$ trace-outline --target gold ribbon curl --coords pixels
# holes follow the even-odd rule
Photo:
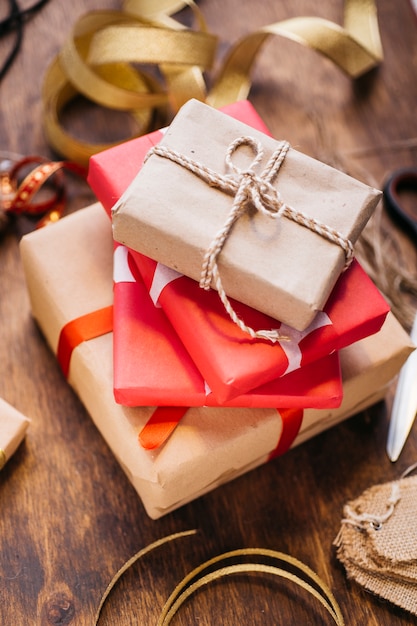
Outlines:
[[[221,554],[206,561],[194,569],[179,582],[165,603],[158,619],[157,626],[168,626],[183,604],[198,590],[217,580],[226,576],[243,573],[247,574],[258,573],[281,577],[297,585],[310,594],[326,609],[337,626],[344,626],[345,622],[338,604],[328,585],[310,568],[299,560],[284,553],[273,550],[258,548],[248,548],[235,550]],[[196,534],[196,529],[173,534],[156,541],[138,552],[122,566],[110,582],[103,595],[95,617],[94,626],[98,625],[102,609],[116,583],[127,570],[136,562],[151,551],[164,545],[174,540]],[[229,564],[232,560],[236,562]]]
[[[337,626],[344,626],[344,620],[338,604],[330,589],[313,570],[297,559],[279,551],[257,548],[248,548],[231,551],[210,559],[196,568],[181,581],[174,590],[163,608],[156,626],[169,626],[174,616],[185,602],[196,591],[210,583],[226,576],[243,573],[259,573],[281,577],[299,586],[317,599],[328,612]],[[237,563],[220,567],[221,563],[227,563],[229,559],[241,558],[255,557],[255,562]],[[272,565],[256,562],[256,558],[265,558],[271,559]],[[295,571],[288,571],[285,567]]]
[[[345,0],[344,26],[313,16],[294,18],[268,25],[243,37],[232,45],[208,91],[205,77],[213,68],[218,46],[218,38],[208,30],[203,14],[192,0],[125,0],[122,11],[91,11],[77,21],[63,47],[46,72],[43,87],[44,128],[46,136],[52,148],[70,160],[86,166],[91,155],[121,142],[105,143],[90,143],[76,139],[62,126],[61,119],[64,108],[79,94],[102,107],[129,113],[138,127],[135,137],[167,124],[172,117],[188,99],[195,98],[218,108],[247,97],[251,87],[251,72],[264,43],[273,35],[285,37],[313,49],[327,57],[351,78],[355,79],[378,65],[383,57],[374,0]],[[187,28],[171,16],[185,7],[191,8],[195,24],[194,28]]]

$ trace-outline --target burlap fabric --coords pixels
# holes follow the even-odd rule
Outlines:
[[[334,542],[337,548],[337,557],[345,567],[348,578],[354,579],[368,590],[417,616],[417,476],[404,476],[397,481],[374,486],[366,490],[357,499],[347,503],[342,511],[344,515],[339,533]]]

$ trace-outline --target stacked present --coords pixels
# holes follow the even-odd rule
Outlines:
[[[156,518],[281,453],[383,398],[387,387],[412,349],[409,338],[389,311],[386,302],[352,255],[352,248],[375,207],[379,192],[272,139],[248,101],[237,103],[220,112],[192,100],[181,109],[170,127],[98,154],[90,160],[89,182],[101,201],[23,239],[21,249],[34,316],[65,373],[141,497],[149,516]]]

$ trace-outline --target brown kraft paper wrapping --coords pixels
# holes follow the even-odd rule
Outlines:
[[[79,344],[72,354],[69,381],[139,495],[149,516],[156,519],[226,482],[268,461],[279,441],[282,430],[282,421],[276,409],[195,408],[189,409],[166,443],[156,451],[145,451],[138,442],[138,435],[152,414],[154,407],[126,408],[116,403],[113,396],[112,333]],[[52,350],[56,352],[60,329],[70,320],[89,312],[112,304],[112,260],[113,246],[110,223],[102,207],[97,204],[75,213],[44,229],[38,230],[23,238],[21,250],[33,315]],[[390,313],[380,332],[341,351],[344,395],[341,407],[335,410],[306,409],[300,431],[293,445],[297,445],[383,398],[388,384],[394,377],[412,349],[408,335]]]
[[[274,220],[258,212],[249,211],[243,214],[234,225],[218,258],[220,276],[227,294],[301,331],[309,325],[317,311],[322,309],[345,263],[345,253],[341,247],[285,217]],[[116,240],[196,280],[200,279],[204,254],[225,221],[233,202],[232,196],[210,186],[184,167],[157,155],[151,155],[130,186],[113,208],[113,227]],[[274,183],[286,204],[338,231],[354,244],[378,202],[380,192],[316,160],[290,148]],[[225,155],[229,144],[239,136],[248,135],[260,140],[264,150],[264,156],[259,168],[259,174],[279,143],[274,139],[198,101],[190,100],[180,111],[166,132],[160,144],[202,163],[220,174],[230,173],[225,167]],[[232,156],[232,162],[241,168],[248,167],[253,159],[253,153],[245,145]]]

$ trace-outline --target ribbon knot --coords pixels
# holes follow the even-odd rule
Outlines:
[[[231,142],[226,151],[225,162],[232,174],[222,175],[200,163],[166,146],[158,145],[150,149],[146,156],[145,161],[153,154],[168,159],[192,172],[209,185],[233,196],[233,204],[224,224],[215,236],[204,256],[199,284],[202,289],[209,290],[213,283],[228,314],[241,330],[255,338],[276,342],[290,339],[276,329],[256,331],[247,325],[239,318],[225,292],[218,270],[217,259],[227,239],[234,224],[242,214],[251,207],[263,214],[274,219],[284,216],[313,231],[332,242],[342,247],[346,256],[345,270],[353,260],[353,247],[351,242],[340,233],[317,220],[285,204],[279,192],[272,184],[283,162],[290,147],[288,142],[282,140],[259,175],[256,170],[265,155],[260,141],[250,136],[241,136]],[[249,146],[254,155],[252,162],[244,169],[239,168],[233,161],[232,156],[242,146]]]

